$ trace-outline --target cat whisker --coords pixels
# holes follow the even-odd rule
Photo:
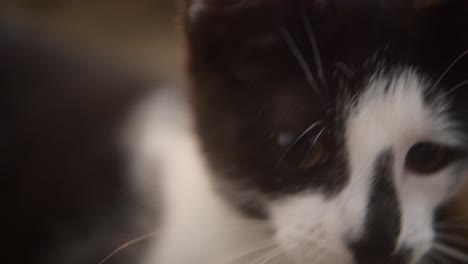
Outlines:
[[[271,261],[272,261],[285,254],[285,251],[284,250],[275,255],[270,257],[270,258],[264,261],[263,264],[266,264],[270,262]]]
[[[266,250],[272,247],[276,247],[276,241],[273,239],[269,239],[256,244],[255,245],[244,248],[233,256],[228,257],[226,260],[222,261],[222,264],[227,264],[244,258],[248,256],[259,252],[263,250]]]
[[[283,253],[284,253],[283,249],[279,248],[273,248],[273,249],[267,252],[259,257],[255,259],[251,262],[249,263],[253,264],[266,263],[265,261],[267,261],[272,258]]]
[[[316,36],[312,28],[311,23],[306,14],[302,16],[303,23],[305,27],[310,44],[311,44],[314,55],[316,65],[317,69],[317,74],[319,79],[325,87],[327,87],[327,83],[321,58]]]
[[[456,259],[465,263],[468,263],[468,255],[461,251],[455,248],[439,242],[435,241],[433,244],[433,249],[437,252],[444,256],[449,257]]]
[[[311,125],[302,132],[294,142],[288,147],[284,153],[279,159],[276,164],[277,167],[279,164],[285,157],[294,147],[303,137],[307,135],[310,131],[318,126],[324,122],[321,120],[319,120]]]
[[[281,34],[293,55],[300,66],[310,86],[314,89],[317,94],[320,94],[320,90],[314,78],[310,68],[301,52],[293,38],[289,32],[284,26],[280,25],[279,26],[279,30]]]
[[[308,150],[304,158],[301,163],[303,166],[306,162],[308,157],[309,157],[310,153],[315,146],[321,135],[322,135],[326,128],[322,128],[319,132],[314,139],[313,143],[312,143],[308,149]]]
[[[448,260],[442,255],[438,252],[435,251],[431,251],[427,256],[433,263],[438,264],[450,264]]]
[[[447,68],[441,75],[437,81],[434,84],[431,89],[431,91],[433,87],[435,87],[440,84],[440,83],[443,79],[454,66],[463,58],[467,55],[468,55],[468,49],[467,49],[458,56]]]
[[[456,85],[450,89],[445,93],[445,96],[448,96],[449,95],[458,89],[467,85],[468,85],[468,79],[466,80],[465,80]]]
[[[320,133],[317,133],[316,137],[315,137],[312,145],[315,145],[318,141],[323,133],[326,129],[326,127],[322,128],[319,132]]]
[[[271,261],[280,256],[286,254],[286,251],[299,246],[303,243],[299,242],[294,245],[287,247],[289,248],[279,247],[275,249],[274,249],[253,261],[251,264],[266,264]]]
[[[278,251],[273,254],[272,254],[264,259],[261,263],[264,264],[266,264],[272,260],[280,256],[285,253],[284,250],[280,249]]]
[[[97,264],[103,264],[105,263],[118,253],[136,244],[157,236],[157,235],[161,233],[159,232],[155,231],[157,232],[152,232],[144,234],[131,240],[130,240],[118,247],[110,253]]]
[[[457,245],[458,246],[468,246],[468,240],[462,236],[453,234],[443,233],[439,232],[436,236],[439,240],[443,240],[449,242],[451,242]]]

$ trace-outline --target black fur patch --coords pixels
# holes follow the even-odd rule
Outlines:
[[[391,258],[396,258],[397,254],[393,255],[396,248],[401,226],[401,211],[393,178],[393,172],[394,158],[391,151],[386,151],[379,155],[375,162],[374,166],[371,189],[363,237],[358,242],[354,242],[351,246],[359,263],[367,264],[376,263],[386,263]],[[406,263],[400,258],[398,258],[401,264]]]
[[[468,14],[468,2],[454,0],[421,9],[415,7],[413,1],[361,0],[338,0],[316,1],[306,0],[276,1],[257,1],[252,5],[239,5],[234,8],[229,8],[233,1],[214,0],[206,1],[206,9],[193,21],[187,18],[185,22],[189,54],[189,70],[192,82],[191,94],[197,129],[202,140],[202,146],[209,158],[209,162],[223,182],[255,191],[267,197],[275,197],[307,190],[319,190],[329,196],[339,192],[348,181],[343,140],[344,127],[343,108],[352,97],[362,92],[370,75],[376,71],[389,70],[396,66],[413,66],[422,74],[436,81],[452,61],[468,48],[467,21],[464,14]],[[279,133],[286,132],[299,136],[310,124],[322,120],[327,132],[324,138],[330,158],[327,165],[310,171],[296,171],[274,166],[285,150],[277,146],[275,140]],[[439,92],[446,90],[467,78],[468,58],[459,61],[439,83]],[[287,32],[301,53],[319,88],[320,92],[313,88],[281,30]],[[466,113],[467,88],[463,87],[454,92],[454,113]],[[325,80],[320,77],[320,69],[308,29],[313,30],[320,54]],[[454,117],[463,124],[468,123],[467,114]]]

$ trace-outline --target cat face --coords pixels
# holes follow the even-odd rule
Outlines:
[[[263,218],[273,227],[275,237],[286,253],[298,263],[417,263],[427,252],[440,252],[440,242],[436,239],[435,216],[438,208],[456,192],[465,172],[468,124],[467,88],[468,46],[467,23],[468,5],[467,1],[305,0],[194,0],[186,2],[185,24],[188,42],[192,97],[197,128],[220,195],[249,216]]]

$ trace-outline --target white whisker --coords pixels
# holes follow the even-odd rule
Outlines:
[[[468,240],[462,236],[461,235],[457,235],[445,233],[439,232],[436,237],[437,238],[439,238],[443,240],[457,244],[459,246],[468,246]]]
[[[264,263],[264,261],[269,259],[270,257],[275,256],[280,252],[282,252],[284,251],[280,248],[274,248],[261,256],[253,260],[251,263],[252,264]]]
[[[468,263],[468,255],[463,252],[459,250],[444,244],[438,242],[434,242],[433,245],[433,249],[438,252],[446,256],[451,257],[460,261],[463,261],[464,263]]]
[[[297,143],[313,129],[318,126],[324,122],[321,120],[314,123],[304,130],[299,136],[291,145],[279,159],[276,165],[277,167],[279,164],[284,158],[293,148]]]
[[[161,232],[152,232],[145,234],[131,240],[125,243],[117,248],[100,261],[98,264],[103,264],[113,257],[115,255],[125,249],[138,243],[146,240],[155,236],[159,234]]]
[[[464,86],[468,85],[468,79],[466,80],[465,80],[462,82],[456,85],[450,89],[449,90],[445,95],[447,96],[454,92],[456,90]]]
[[[221,263],[226,264],[231,263],[253,254],[269,248],[272,247],[276,246],[276,241],[270,239],[265,241],[264,241],[242,249],[234,255],[229,257]]]
[[[267,258],[262,261],[262,264],[266,264],[272,260],[285,253],[284,252],[283,250],[279,250],[276,254],[273,254]]]
[[[302,18],[307,32],[308,39],[311,44],[314,55],[315,60],[317,69],[318,78],[322,81],[322,86],[323,84],[326,88],[327,86],[327,82],[325,76],[324,70],[320,54],[320,49],[319,51],[317,40],[311,25],[310,21],[306,15],[305,14]]]
[[[284,26],[280,25],[279,28],[280,32],[285,40],[290,50],[296,59],[305,75],[306,78],[310,86],[314,89],[317,94],[320,94],[320,90],[314,78],[309,66],[294,40],[291,35]]]
[[[443,79],[447,74],[461,59],[467,55],[468,55],[468,50],[465,50],[462,54],[457,57],[448,67],[441,75],[437,81],[436,81],[432,87],[436,87]]]
[[[436,264],[449,264],[449,261],[442,255],[438,252],[432,251],[434,252],[431,252],[430,256]]]
[[[309,146],[308,150],[304,158],[301,163],[303,166],[306,163],[307,159],[308,158],[310,153],[315,146],[318,140],[325,130],[327,128],[322,128],[314,139],[313,143]]]

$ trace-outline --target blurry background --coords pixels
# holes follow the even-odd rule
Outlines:
[[[2,249],[2,263],[41,264],[96,264],[113,249],[149,230],[143,225],[137,224],[141,207],[128,187],[122,165],[120,154],[110,146],[109,136],[135,101],[151,86],[157,86],[158,81],[178,79],[181,75],[181,64],[183,60],[182,41],[178,21],[176,0],[0,0],[0,7],[0,89],[0,111],[3,128],[0,132],[1,167],[2,187],[2,238],[8,246]],[[461,230],[467,230],[468,203],[466,190],[452,207],[461,220]],[[132,247],[105,263],[134,263],[139,251]],[[87,137],[70,136],[64,131],[78,131]],[[78,153],[83,146],[90,146],[85,153]]]
[[[178,20],[176,13],[178,0],[39,0],[1,0],[0,5],[0,17],[4,20],[16,23],[21,23],[25,26],[41,32],[66,43],[75,45],[75,48],[82,48],[114,56],[151,74],[155,73],[174,76],[180,62],[180,38]]]
[[[36,264],[97,264],[109,253],[129,240],[149,231],[152,227],[140,221],[147,218],[145,205],[140,204],[128,181],[124,155],[115,147],[114,134],[137,101],[161,82],[179,78],[182,58],[180,33],[176,11],[176,0],[0,0],[0,119],[2,123],[0,133],[0,180],[1,236],[6,245],[0,252],[1,263]],[[136,263],[139,247],[131,247],[105,263]]]

